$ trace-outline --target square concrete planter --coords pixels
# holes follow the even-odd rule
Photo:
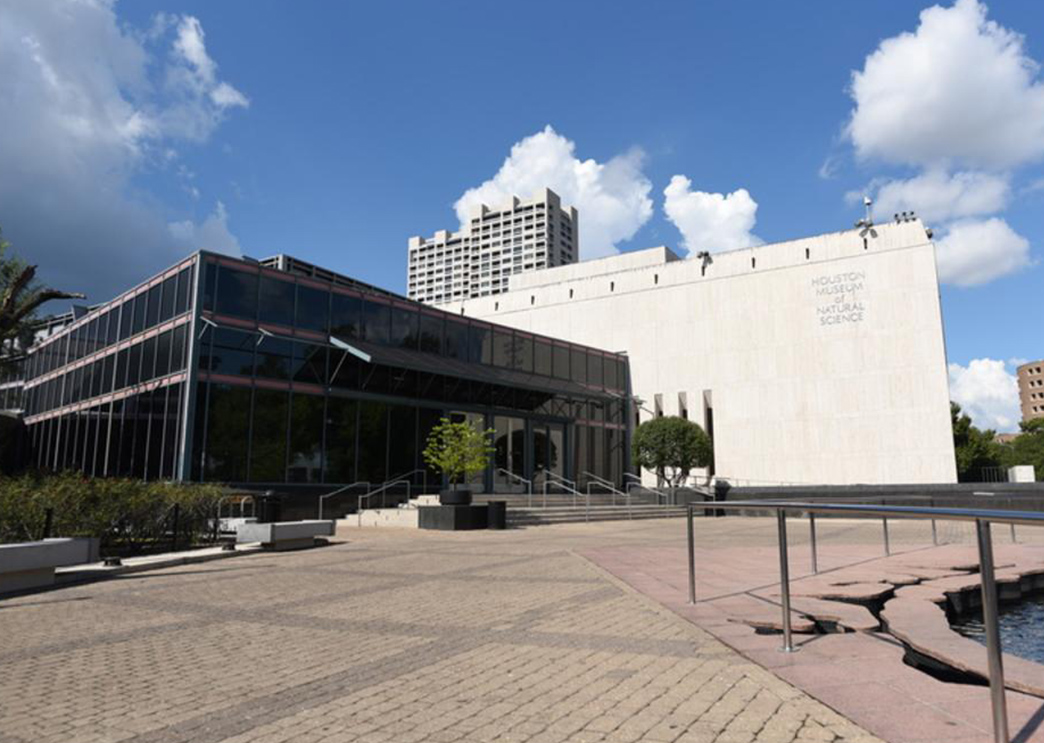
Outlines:
[[[99,561],[99,540],[95,538],[55,538],[40,541],[0,545],[0,593],[54,585],[56,567]]]
[[[304,521],[260,523],[242,523],[237,530],[237,543],[251,543],[260,542],[264,548],[279,550],[297,549],[314,546],[317,537],[330,536],[335,535],[335,520],[306,520]]]

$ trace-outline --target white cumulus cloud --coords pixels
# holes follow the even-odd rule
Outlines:
[[[728,194],[693,191],[691,180],[681,175],[674,175],[664,191],[664,210],[668,219],[676,226],[682,235],[684,248],[690,252],[705,251],[717,252],[755,246],[762,242],[752,231],[756,221],[757,204],[746,189],[741,188]]]
[[[1001,432],[1013,432],[1018,430],[1018,423],[1021,417],[1019,403],[1017,379],[1007,368],[1004,361],[988,358],[972,359],[966,367],[952,362],[948,367],[951,399],[962,407],[963,412],[967,413],[976,427],[983,429],[991,429]]]
[[[601,163],[593,159],[581,160],[575,156],[576,143],[557,133],[549,124],[545,129],[516,143],[496,174],[479,186],[467,190],[454,205],[461,224],[465,224],[472,209],[481,204],[496,206],[515,196],[528,198],[547,186],[560,196],[564,205],[576,206],[579,213],[579,241],[582,258],[600,257],[617,252],[617,245],[631,238],[652,217],[653,205],[649,196],[652,186],[642,171],[644,153],[636,148]]]
[[[232,234],[228,226],[228,213],[223,203],[219,200],[215,206],[214,212],[200,223],[189,220],[172,222],[167,226],[170,232],[178,241],[191,246],[195,249],[205,249],[211,251],[237,255],[242,252],[238,239]]]
[[[904,211],[914,211],[924,220],[930,223],[939,223],[951,220],[992,214],[1003,210],[1009,202],[1011,189],[1007,177],[979,172],[962,172],[951,175],[939,170],[931,170],[915,177],[903,180],[891,180],[883,183],[877,191],[874,207],[874,214],[878,219],[888,220],[896,213]]]
[[[950,7],[933,6],[921,12],[917,30],[884,40],[866,60],[863,70],[852,73],[851,93],[856,105],[846,130],[859,156],[880,158],[890,162],[934,166],[959,166],[1000,170],[1040,158],[1044,153],[1044,87],[1039,78],[1039,66],[1026,52],[1023,37],[986,18],[987,8],[976,0],[958,0]]]
[[[143,32],[129,27],[117,17],[114,0],[34,0],[30,2],[0,1],[0,110],[4,111],[0,148],[0,226],[19,254],[40,266],[41,278],[59,287],[87,292],[89,301],[100,301],[173,262],[197,246],[169,226],[171,219],[164,204],[142,188],[136,177],[145,171],[162,172],[169,168],[173,179],[178,179],[176,143],[207,141],[230,110],[248,105],[247,97],[219,77],[217,65],[207,51],[200,21],[190,16],[157,16],[151,28]],[[226,216],[206,228],[207,218],[191,232],[211,235]]]
[[[995,217],[985,220],[961,220],[950,225],[945,235],[936,241],[936,256],[940,281],[958,286],[967,287],[983,284],[1032,265],[1028,241],[1017,233],[1002,219]]]

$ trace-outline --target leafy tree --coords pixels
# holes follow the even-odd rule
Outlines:
[[[469,421],[453,422],[447,418],[441,418],[440,423],[434,426],[429,434],[423,454],[424,461],[435,470],[446,474],[451,484],[457,484],[468,481],[472,476],[485,470],[495,449],[491,442],[494,430],[479,431]]]
[[[980,430],[973,425],[969,416],[961,412],[961,408],[957,403],[951,402],[951,418],[959,482],[982,482],[984,468],[1005,466],[1007,457],[1004,447],[995,440],[996,433],[992,430]]]
[[[1044,419],[1039,418],[1021,422],[1021,434],[1010,444],[1010,463],[1014,465],[1032,465],[1035,469],[1035,476],[1038,481],[1044,481]]]
[[[655,472],[660,480],[666,481],[670,487],[678,487],[684,482],[693,468],[706,467],[712,462],[712,445],[709,437],[698,424],[679,417],[656,417],[643,423],[636,429],[632,438],[632,458],[637,465]]]
[[[35,333],[42,323],[36,316],[37,309],[46,302],[53,300],[84,298],[83,294],[65,292],[40,285],[36,280],[37,266],[30,265],[14,255],[6,255],[9,245],[0,235],[0,373],[15,366],[24,352],[32,343]]]

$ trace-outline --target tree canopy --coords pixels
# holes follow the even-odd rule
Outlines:
[[[1039,481],[1044,481],[1044,419],[1038,418],[1020,423],[1021,432],[1008,447],[1010,453],[1007,458],[1011,465],[1032,465],[1035,469],[1035,478]]]
[[[995,432],[989,429],[981,430],[975,427],[967,414],[962,413],[962,409],[957,403],[951,402],[951,418],[959,482],[981,482],[985,479],[983,471],[987,468],[1005,466],[1005,451],[1003,446],[995,441]]]
[[[677,487],[683,483],[693,468],[707,467],[712,461],[712,445],[709,437],[698,424],[679,417],[668,416],[651,419],[638,426],[632,437],[632,457],[635,464],[655,472],[658,478],[667,482],[670,487]]]
[[[447,418],[442,418],[439,423],[431,430],[422,456],[425,462],[434,469],[446,474],[451,484],[458,484],[467,481],[473,475],[481,472],[485,469],[494,450],[491,440],[495,430],[480,431],[467,421],[453,422]]]
[[[36,314],[40,306],[51,300],[84,298],[83,294],[66,292],[43,286],[36,279],[37,266],[29,264],[8,252],[10,245],[3,238],[0,230],[0,372],[15,365],[33,341],[34,336],[41,323]]]

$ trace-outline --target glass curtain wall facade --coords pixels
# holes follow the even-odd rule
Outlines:
[[[626,357],[443,312],[350,280],[335,283],[202,252],[91,313],[30,352],[27,366],[26,417],[37,467],[80,470],[89,474],[224,482],[267,489],[383,482],[400,477],[433,490],[441,480],[426,469],[420,456],[430,429],[443,417],[468,420],[495,433],[493,462],[476,484],[485,489],[520,489],[520,478],[540,480],[548,472],[573,479],[592,473],[621,485],[627,462],[628,371]]]

